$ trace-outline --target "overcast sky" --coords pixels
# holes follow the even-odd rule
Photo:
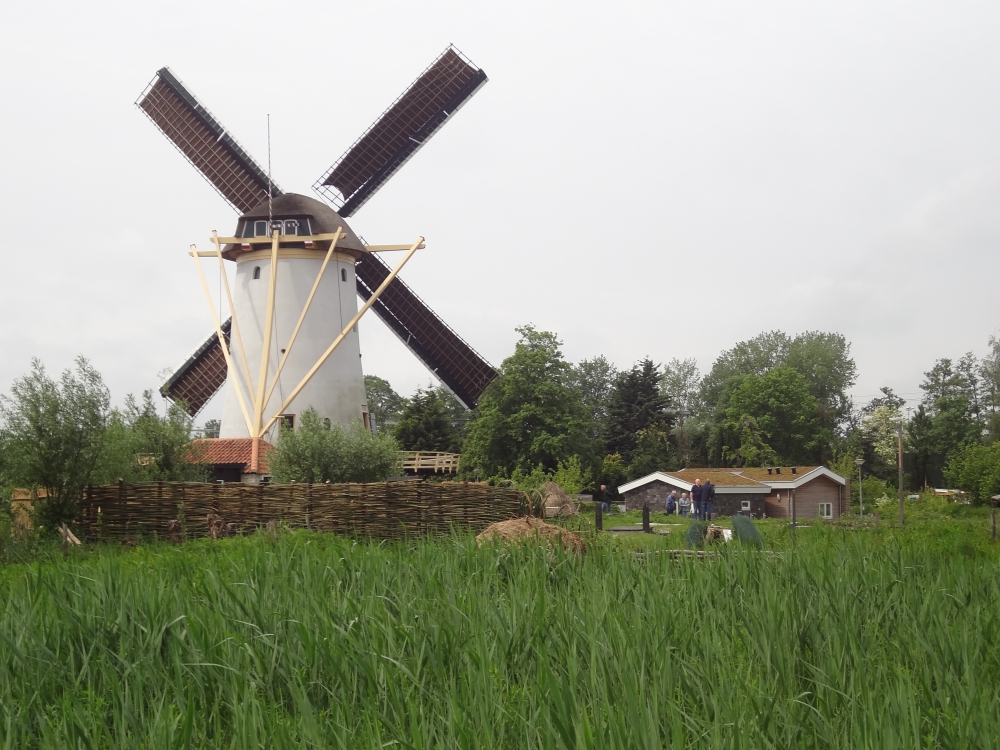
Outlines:
[[[913,397],[935,358],[986,351],[987,338],[998,331],[997,246],[1000,239],[1000,4],[949,2],[492,2],[97,2],[4,5],[0,72],[4,283],[0,390],[26,371],[35,355],[55,374],[82,353],[104,374],[115,399],[158,385],[160,371],[177,367],[213,330],[187,247],[235,229],[236,215],[133,105],[158,68],[168,65],[260,163],[267,160],[266,115],[271,114],[273,175],[284,190],[312,195],[310,185],[450,41],[487,72],[491,81],[350,222],[371,243],[403,243],[425,234],[427,243],[402,276],[458,332],[495,365],[512,353],[516,326],[529,322],[560,334],[570,360],[604,354],[622,369],[648,354],[657,361],[694,356],[705,372],[720,351],[767,329],[841,331],[849,340],[861,374],[854,396],[864,403],[884,384]],[[372,314],[361,322],[364,371],[384,376],[405,396],[431,378],[417,361]],[[214,402],[201,417],[219,416],[221,404]]]

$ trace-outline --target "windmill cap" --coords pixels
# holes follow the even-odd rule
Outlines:
[[[337,232],[338,227],[342,227],[345,235],[338,243],[338,250],[359,255],[366,253],[364,245],[342,217],[326,204],[315,199],[299,194],[289,193],[274,197],[270,203],[266,200],[240,217],[235,236],[242,236],[244,227],[247,221],[266,219],[270,216],[276,219],[309,218],[311,231],[314,235]],[[224,254],[231,259],[240,252],[239,245],[227,245]]]

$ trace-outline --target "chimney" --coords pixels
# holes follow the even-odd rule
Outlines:
[[[768,467],[767,472],[768,470],[768,475],[772,475],[772,468],[770,467]]]
[[[781,473],[781,468],[779,467],[775,467],[775,473],[778,475],[782,474]]]
[[[791,472],[794,476],[797,472],[797,467],[793,466],[791,468]]]

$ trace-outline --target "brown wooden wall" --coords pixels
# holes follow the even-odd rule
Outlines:
[[[842,514],[841,501],[841,485],[826,476],[819,476],[795,490],[795,509],[796,521],[819,518],[819,503],[828,502],[832,504],[832,518],[836,519]],[[766,512],[768,517],[777,518],[792,518],[790,499],[792,490],[782,489],[770,492],[766,501]],[[780,492],[780,503],[777,497]]]
[[[145,484],[121,484],[86,488],[81,506],[80,529],[90,539],[119,539],[141,536],[167,536],[169,521],[182,521],[182,537],[209,536],[208,515],[216,515],[239,531],[250,532],[274,520],[292,527],[381,538],[399,538],[416,534],[447,533],[454,524],[479,530],[494,522],[531,514],[526,495],[516,490],[471,483],[442,483],[408,482],[365,484],[323,484],[259,485],[162,482]]]

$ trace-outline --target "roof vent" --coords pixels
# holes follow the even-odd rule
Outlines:
[[[781,468],[779,467],[775,467],[775,473],[778,475],[782,474],[781,473]]]
[[[772,468],[770,467],[767,468],[768,474],[768,475],[772,475]]]
[[[791,468],[791,472],[793,475],[797,473],[797,467],[793,466]]]

